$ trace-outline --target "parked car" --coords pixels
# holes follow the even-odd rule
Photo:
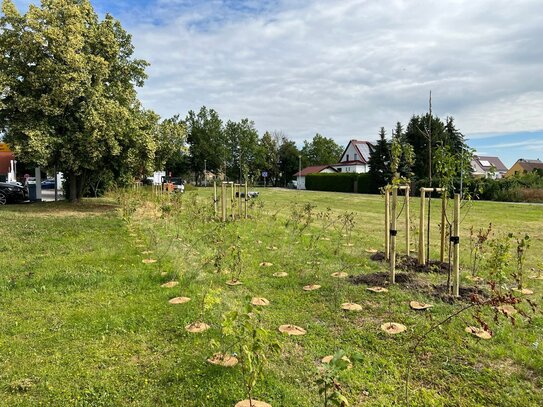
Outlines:
[[[249,199],[250,198],[255,198],[259,196],[259,192],[252,191],[248,191],[247,195]],[[245,197],[245,192],[242,191],[241,193],[241,197]],[[237,193],[236,191],[236,197],[240,196],[239,195],[238,191]]]
[[[28,194],[28,188],[12,183],[0,183],[0,205],[4,205],[8,203],[24,202],[29,199]]]
[[[292,189],[297,189],[297,180],[291,180],[293,181],[289,181],[287,185],[287,188]]]

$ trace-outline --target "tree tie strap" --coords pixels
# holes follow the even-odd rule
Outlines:
[[[460,242],[460,237],[458,236],[451,236],[450,239],[450,243],[451,241],[454,245],[458,245]]]
[[[390,230],[390,236],[397,236],[397,230],[391,229]]]

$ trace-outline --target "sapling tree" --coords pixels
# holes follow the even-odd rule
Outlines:
[[[275,340],[270,331],[262,327],[261,311],[249,303],[241,313],[233,312],[229,314],[226,325],[228,335],[234,337],[242,373],[246,395],[250,405],[252,405],[255,385],[263,376],[264,370],[268,362],[268,354],[279,351],[280,347],[279,343]]]
[[[509,266],[511,258],[510,250],[511,248],[511,238],[514,236],[510,233],[506,235],[499,236],[491,240],[489,244],[491,249],[486,265],[490,275],[490,279],[498,284],[500,289],[507,279],[507,270]]]
[[[348,400],[344,394],[343,387],[339,381],[341,373],[349,368],[353,361],[361,362],[362,358],[360,354],[354,354],[349,358],[343,350],[338,350],[330,361],[319,367],[317,377],[315,381],[319,389],[319,393],[323,398],[323,407],[336,406],[340,407],[349,406]]]
[[[530,245],[530,236],[526,234],[522,237],[516,237],[517,246],[516,249],[516,271],[512,274],[516,282],[518,290],[523,290],[524,274],[524,265],[526,256],[526,252]]]
[[[484,259],[486,251],[486,244],[492,232],[492,223],[490,223],[487,229],[480,228],[476,234],[473,225],[470,229],[470,256],[471,274],[473,278],[476,278],[478,270],[481,263]]]

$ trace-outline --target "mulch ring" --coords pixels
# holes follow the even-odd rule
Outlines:
[[[397,256],[396,268],[399,270],[419,272],[426,273],[434,273],[447,274],[450,266],[449,263],[433,260],[428,261],[426,265],[418,265],[418,259],[415,257],[405,255]],[[369,258],[372,260],[381,262],[385,261],[385,257],[384,252],[379,252],[374,254]]]
[[[425,294],[441,300],[448,303],[453,303],[459,299],[449,295],[446,283],[440,284],[432,284],[425,281],[413,273],[400,272],[402,273],[396,273],[396,282],[399,286]],[[385,287],[389,285],[389,272],[376,272],[374,273],[351,276],[347,280],[356,285],[364,284],[370,286],[381,286]],[[483,299],[488,297],[487,292],[480,287],[468,286],[461,286],[459,292],[460,296],[460,300],[469,301],[473,295],[477,295]]]

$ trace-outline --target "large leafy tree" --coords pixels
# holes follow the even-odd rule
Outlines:
[[[288,182],[294,178],[294,174],[298,171],[299,163],[298,161],[301,154],[296,145],[294,141],[290,140],[284,135],[280,142],[279,151],[278,149],[279,155],[280,183],[280,186],[286,186]]]
[[[195,174],[196,181],[199,182],[205,166],[208,171],[217,173],[226,171],[228,156],[227,143],[223,123],[216,111],[202,106],[200,110],[197,114],[193,111],[189,111],[185,121],[187,129],[187,142],[189,146],[190,165],[191,169]]]
[[[260,172],[265,171],[268,173],[268,178],[275,186],[278,180],[280,171],[279,144],[281,141],[282,136],[279,132],[270,133],[267,130],[259,141],[258,167]]]
[[[224,130],[227,144],[228,154],[228,163],[227,174],[230,179],[236,179],[241,182],[256,175],[258,171],[258,157],[259,153],[258,138],[258,133],[253,122],[247,119],[243,119],[239,122],[228,121]]]
[[[317,165],[332,164],[338,162],[343,151],[343,148],[339,145],[331,138],[327,138],[317,133],[310,142],[305,141],[301,152],[304,166],[309,165]]]
[[[108,15],[101,21],[88,0],[43,0],[40,7],[31,6],[26,14],[20,14],[11,0],[4,0],[0,22],[0,128],[5,134],[5,138],[22,160],[46,167],[55,167],[66,174],[69,184],[69,197],[75,201],[80,198],[88,178],[105,171],[118,177],[138,173],[152,164],[155,146],[156,116],[142,109],[137,99],[135,87],[143,84],[147,62],[133,58],[131,38],[118,21]]]
[[[173,117],[163,120],[158,127],[155,140],[156,142],[155,161],[154,170],[171,170],[171,167],[178,165],[182,158],[186,156],[187,151],[185,146],[186,136],[186,130],[185,123],[181,120],[180,120],[178,115],[173,116]]]

